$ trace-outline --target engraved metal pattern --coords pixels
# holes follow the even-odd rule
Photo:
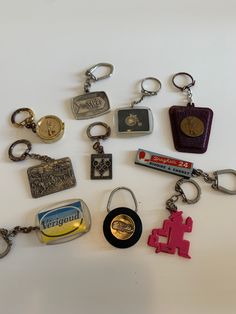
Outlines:
[[[121,215],[117,215],[112,221],[110,226],[112,235],[120,240],[126,240],[130,238],[134,234],[135,230],[135,224],[133,220],[130,216],[123,214],[119,214]]]
[[[72,99],[72,111],[74,115],[75,119],[87,119],[99,116],[106,113],[110,110],[110,106],[108,98],[105,92],[93,92],[91,93],[87,93],[83,95],[78,96]]]
[[[91,157],[91,179],[112,179],[112,154],[92,154]]]
[[[76,185],[76,181],[75,177],[70,158],[66,157],[64,158],[55,160],[48,162],[44,162],[37,166],[32,167],[28,168],[27,172],[31,190],[32,197],[37,198],[68,189]]]
[[[204,133],[204,129],[205,130],[203,121],[197,117],[193,116],[188,116],[181,121],[180,126],[182,132],[186,135],[192,137],[196,137],[200,136]]]

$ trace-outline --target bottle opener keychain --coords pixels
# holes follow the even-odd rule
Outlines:
[[[179,197],[182,197],[183,201],[188,204],[193,204],[197,202],[200,198],[201,191],[200,187],[194,180],[190,179],[181,179],[176,182],[175,191],[179,194],[174,194],[171,198],[166,201],[166,209],[170,211],[170,215],[168,219],[164,220],[162,228],[157,228],[153,229],[151,234],[148,239],[148,245],[152,247],[156,248],[156,253],[164,252],[170,254],[175,254],[176,250],[178,250],[178,255],[187,258],[191,258],[189,252],[190,242],[184,239],[184,233],[192,231],[193,222],[191,217],[187,217],[184,221],[182,216],[183,212],[178,210],[175,204]],[[191,200],[187,198],[181,186],[184,183],[190,183],[194,185],[197,190],[197,194],[195,198]],[[166,237],[167,241],[164,243],[160,242],[159,237]]]
[[[109,197],[107,205],[107,211],[108,213],[104,221],[103,226],[103,232],[106,239],[109,243],[115,247],[120,248],[127,248],[133,246],[139,239],[142,233],[142,223],[137,213],[138,208],[137,201],[133,192],[129,188],[125,187],[118,187],[112,191]],[[120,207],[110,210],[111,203],[113,195],[119,190],[124,190],[128,191],[131,195],[133,199],[135,205],[135,209],[133,210],[129,208],[125,207]]]
[[[183,92],[187,94],[188,103],[187,106],[173,106],[169,109],[169,113],[174,143],[176,150],[181,152],[196,153],[202,153],[206,152],[208,145],[210,134],[213,116],[213,112],[210,108],[200,107],[195,107],[192,96],[191,87],[195,85],[195,81],[191,75],[185,72],[179,72],[173,76],[172,81],[174,86]],[[178,86],[175,80],[179,76],[184,76],[190,78],[191,82],[184,86]]]
[[[83,235],[89,231],[91,226],[91,219],[89,210],[85,202],[81,199],[75,199],[58,203],[48,208],[41,210],[36,216],[36,226],[23,227],[17,226],[10,230],[0,228],[0,235],[1,247],[0,258],[2,258],[8,254],[11,249],[12,245],[12,241],[15,236],[19,233],[29,233],[32,231],[37,231],[40,241],[45,244],[57,244],[67,242]]]
[[[91,157],[91,167],[90,178],[93,179],[112,179],[112,154],[104,154],[103,146],[101,145],[100,144],[99,140],[103,140],[107,139],[110,135],[111,133],[111,129],[106,123],[100,122],[97,122],[90,124],[88,128],[87,129],[87,136],[93,141],[97,140],[93,146],[93,149],[98,153],[96,154],[92,154]],[[96,126],[101,126],[105,128],[106,132],[106,133],[99,135],[92,135],[91,133],[91,129]]]
[[[93,83],[111,76],[114,68],[112,64],[106,63],[99,63],[85,71],[86,79],[84,87],[85,94],[76,97],[72,99],[72,111],[74,115],[75,119],[81,120],[82,119],[86,119],[93,118],[99,116],[108,112],[110,108],[109,100],[105,92],[103,91],[94,92],[90,92],[91,83]],[[108,74],[98,77],[93,74],[97,69],[102,67],[106,68],[109,70]]]
[[[32,130],[35,133],[46,143],[51,143],[57,141],[62,138],[62,137],[64,133],[64,122],[56,116],[54,115],[48,115],[41,118],[37,123],[34,121],[35,117],[34,113],[31,109],[27,108],[20,108],[14,112],[11,117],[11,120],[12,124],[18,127],[25,127]],[[21,121],[20,122],[16,122],[16,116],[21,113],[26,113],[27,117]]]
[[[28,168],[27,172],[32,196],[34,198],[38,198],[44,196],[74,187],[76,185],[76,181],[71,161],[69,157],[58,159],[53,159],[45,155],[31,154],[32,144],[27,140],[23,139],[15,142],[9,147],[8,155],[11,160],[16,162],[25,160],[28,157],[32,159],[40,160],[41,162],[39,165]],[[14,148],[18,145],[22,145],[22,144],[26,146],[25,151],[19,156],[14,155],[13,152]]]
[[[148,107],[142,106],[135,108],[133,107],[143,101],[144,97],[157,95],[161,88],[161,82],[157,79],[153,77],[147,77],[141,81],[141,98],[132,102],[130,106],[125,108],[117,109],[115,112],[116,129],[118,134],[133,135],[143,135],[152,133],[153,129],[153,116],[151,111]],[[154,81],[157,85],[156,90],[149,90],[145,89],[144,84],[148,81]]]

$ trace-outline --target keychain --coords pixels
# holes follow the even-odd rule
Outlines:
[[[85,71],[86,79],[84,87],[85,94],[76,97],[72,99],[72,111],[74,115],[75,119],[80,119],[78,120],[84,119],[93,118],[108,112],[110,108],[109,99],[104,91],[94,92],[90,92],[91,83],[107,78],[111,76],[114,68],[112,64],[106,63],[99,63]],[[103,67],[108,69],[109,73],[105,75],[98,77],[93,74],[99,67]]]
[[[76,181],[71,161],[69,157],[58,159],[53,159],[47,156],[43,155],[33,154],[29,154],[32,148],[32,144],[27,140],[23,139],[15,142],[10,146],[8,153],[11,160],[16,162],[25,160],[27,157],[42,161],[39,165],[28,168],[27,172],[32,196],[34,198],[38,198],[44,196],[74,187],[76,185]],[[22,145],[23,143],[26,147],[25,151],[19,156],[14,155],[13,152],[14,148],[18,145]]]
[[[190,242],[184,239],[184,233],[192,231],[193,222],[191,217],[186,217],[185,222],[182,216],[183,212],[178,210],[175,204],[179,197],[182,197],[183,202],[190,204],[194,204],[200,199],[201,191],[200,187],[194,180],[190,179],[181,179],[176,182],[175,190],[178,194],[173,195],[171,198],[166,201],[166,209],[170,211],[170,215],[168,219],[164,220],[162,228],[157,228],[153,229],[151,234],[148,239],[148,245],[156,248],[156,253],[164,252],[170,254],[175,254],[176,250],[178,250],[178,255],[187,258],[191,258],[189,252]],[[195,198],[191,200],[187,198],[181,186],[184,183],[189,183],[193,184],[197,191],[197,194]],[[166,242],[160,242],[159,237],[165,237],[167,238]]]
[[[173,76],[172,81],[174,86],[183,92],[187,94],[187,98],[188,102],[187,106],[173,106],[169,109],[169,113],[174,143],[176,150],[181,152],[198,153],[202,153],[206,152],[208,145],[210,134],[213,116],[213,112],[210,108],[200,107],[195,107],[192,96],[191,87],[195,85],[195,81],[191,75],[187,73],[183,72],[179,72]],[[175,80],[178,76],[184,76],[190,78],[191,82],[185,86],[181,86],[177,85]]]
[[[91,170],[90,175],[91,179],[112,179],[112,154],[104,154],[103,146],[101,145],[100,144],[99,140],[103,140],[107,139],[110,135],[111,133],[111,129],[106,123],[100,122],[96,122],[91,124],[90,124],[88,128],[87,129],[87,135],[92,141],[96,140],[95,144],[93,145],[93,149],[98,153],[96,154],[92,154],[91,157]],[[105,128],[106,131],[107,132],[101,135],[92,135],[91,133],[91,129],[96,126],[101,126]]]
[[[89,210],[85,202],[81,199],[70,200],[61,202],[56,204],[51,207],[41,210],[36,216],[36,226],[23,227],[17,226],[11,230],[0,228],[0,235],[1,247],[0,258],[2,258],[8,254],[11,249],[12,245],[12,241],[15,236],[19,233],[29,233],[32,231],[37,231],[40,241],[45,244],[57,244],[67,242],[81,236],[89,231],[91,226],[91,219]]]
[[[135,163],[136,164],[173,174],[186,178],[197,177],[202,177],[205,182],[211,184],[212,188],[219,191],[223,192],[227,194],[236,195],[236,190],[232,190],[224,187],[219,183],[219,176],[223,174],[232,174],[236,176],[236,170],[228,169],[218,170],[214,172],[212,177],[207,173],[200,169],[195,169],[192,162],[181,160],[149,151],[142,149],[138,149],[136,156]]]
[[[141,98],[132,102],[130,106],[125,108],[117,109],[115,113],[116,129],[118,134],[133,135],[143,135],[152,133],[153,129],[153,117],[152,112],[149,108],[144,106],[140,106],[136,108],[133,107],[143,101],[144,97],[157,95],[161,88],[161,82],[157,79],[153,77],[147,77],[141,81]],[[148,90],[144,88],[145,81],[154,81],[157,85],[157,90]]]
[[[103,226],[103,232],[106,239],[109,243],[115,247],[120,248],[127,248],[133,246],[139,239],[142,233],[142,223],[137,213],[138,207],[137,201],[133,192],[129,188],[123,187],[118,187],[112,191],[109,197],[107,205],[107,211],[108,213],[104,221]],[[119,190],[124,190],[128,191],[131,195],[133,199],[135,205],[135,209],[133,210],[129,208],[125,207],[120,207],[110,210],[111,203],[113,195]]]
[[[180,196],[186,204],[195,204],[200,198],[201,190],[198,184],[191,178],[194,177],[202,177],[205,182],[211,184],[212,188],[227,194],[236,195],[236,190],[226,188],[221,185],[219,181],[219,176],[225,174],[232,174],[236,176],[236,171],[232,169],[226,169],[215,171],[212,176],[200,169],[195,169],[192,162],[181,160],[149,151],[143,149],[139,149],[136,156],[135,164],[141,165],[147,167],[184,177],[176,182],[175,190],[179,193],[174,195],[166,201],[166,207],[171,213],[169,219],[165,220],[162,228],[154,229],[148,240],[148,245],[152,246],[156,248],[156,253],[162,252],[174,254],[177,248],[178,250],[178,254],[183,257],[190,258],[188,253],[190,242],[183,239],[184,232],[191,232],[193,223],[191,218],[189,217],[183,222],[182,211],[178,211],[176,205],[174,204]],[[194,185],[197,190],[197,196],[192,200],[187,199],[187,198],[181,187],[182,183],[190,183]],[[161,236],[167,237],[167,242],[162,244],[159,240],[160,235]]]
[[[37,123],[34,121],[35,117],[34,113],[31,109],[27,108],[20,108],[14,112],[11,117],[11,120],[12,124],[18,127],[25,127],[32,130],[35,133],[46,143],[51,143],[57,141],[62,138],[62,137],[64,133],[64,122],[56,116],[52,115],[48,115],[41,118]],[[16,122],[16,116],[21,113],[26,113],[27,117],[23,120],[19,122]]]

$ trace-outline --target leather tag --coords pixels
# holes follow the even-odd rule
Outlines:
[[[206,152],[208,145],[210,134],[213,116],[213,112],[210,108],[196,107],[188,105],[189,106],[173,106],[169,109],[169,113],[172,131],[173,141],[174,139],[174,145],[177,151],[183,152],[194,153],[202,153]]]

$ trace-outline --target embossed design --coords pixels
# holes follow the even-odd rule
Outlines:
[[[87,93],[83,95],[78,96],[72,99],[72,111],[76,119],[85,119],[95,117],[103,114],[109,111],[110,107],[108,98],[105,92],[94,92],[90,93]]]
[[[56,116],[52,115],[48,115],[41,118],[38,122],[36,126],[36,132],[39,137],[44,141],[50,143],[50,142],[54,142],[58,140],[63,136],[64,132],[64,123]]]
[[[192,137],[196,137],[201,136],[204,132],[204,124],[200,118],[193,116],[188,116],[181,121],[180,127],[182,132],[186,135]]]
[[[142,126],[142,122],[140,122],[137,116],[138,115],[134,115],[130,114],[125,118],[125,123],[129,126],[133,126],[137,125],[138,126]]]
[[[57,192],[76,186],[76,181],[70,158],[66,157],[61,159],[41,163],[40,165],[29,168],[27,172],[31,190],[32,197],[37,198]]]
[[[92,154],[91,157],[91,179],[112,179],[112,154]]]
[[[117,238],[121,240],[126,240],[128,239],[134,234],[135,230],[135,224],[133,220],[130,216],[123,214],[119,214],[121,215],[118,215],[112,220],[111,225],[111,233]]]

